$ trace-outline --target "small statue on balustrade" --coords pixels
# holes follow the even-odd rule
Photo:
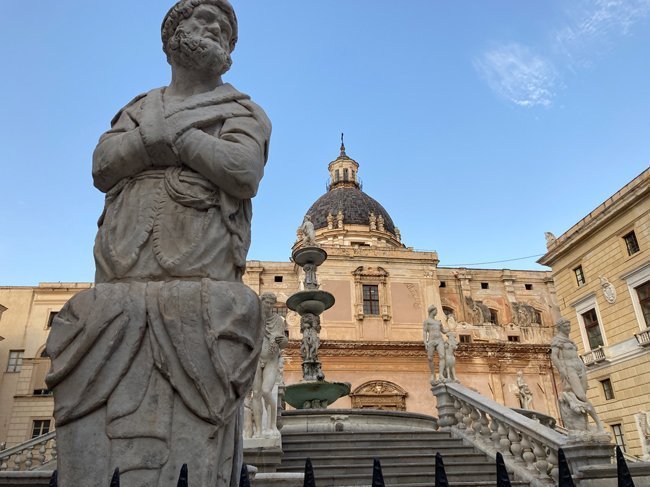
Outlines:
[[[442,369],[443,380],[452,381],[457,381],[456,377],[455,366],[456,362],[455,353],[458,347],[458,342],[455,333],[448,331],[446,334],[447,340],[445,344],[445,352],[444,369]]]
[[[278,373],[281,350],[287,346],[288,340],[285,334],[285,321],[280,315],[273,313],[273,307],[278,300],[273,293],[265,293],[260,298],[262,305],[262,312],[265,329],[261,354],[253,384],[253,392],[251,404],[253,424],[253,437],[276,437],[280,435],[276,425],[277,415],[277,406],[273,392]],[[262,420],[266,411],[266,421]]]
[[[568,430],[589,432],[588,415],[593,419],[599,432],[604,432],[603,425],[594,408],[587,397],[587,377],[586,368],[578,352],[577,346],[569,337],[571,326],[570,321],[561,317],[556,324],[557,333],[551,341],[551,359],[560,376],[563,390],[559,395],[560,411],[564,425]]]

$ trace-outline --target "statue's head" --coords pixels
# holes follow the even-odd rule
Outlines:
[[[260,298],[262,305],[262,310],[264,315],[268,316],[272,311],[273,307],[277,302],[277,298],[275,294],[271,293],[263,293]]]
[[[232,64],[231,53],[234,49],[237,41],[238,31],[237,19],[233,8],[227,0],[179,0],[169,11],[163,21],[161,31],[163,49],[170,64],[200,71],[213,73],[218,76],[224,74]]]
[[[571,323],[568,319],[561,317],[563,318],[558,319],[555,325],[556,328],[558,332],[561,332],[567,335],[570,333],[571,327]]]
[[[437,314],[437,308],[435,305],[431,305],[428,309],[428,313],[431,318],[435,318],[435,317]]]

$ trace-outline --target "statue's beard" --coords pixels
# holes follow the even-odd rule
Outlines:
[[[179,27],[168,43],[168,54],[170,62],[186,68],[203,72],[207,72],[214,73],[215,76],[220,76],[229,70],[232,64],[232,60],[230,54],[217,42],[210,39],[205,39],[191,34]]]

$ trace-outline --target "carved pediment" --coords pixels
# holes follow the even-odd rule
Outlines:
[[[353,276],[354,276],[356,281],[384,281],[390,275],[384,268],[380,267],[368,267],[360,266],[352,272]]]
[[[396,395],[407,396],[407,392],[397,385],[391,382],[379,380],[367,382],[356,388],[350,395]]]

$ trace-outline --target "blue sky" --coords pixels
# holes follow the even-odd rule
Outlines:
[[[340,132],[345,131],[348,154],[359,162],[365,191],[384,205],[401,231],[404,243],[417,249],[438,251],[442,266],[498,261],[544,253],[544,231],[559,235],[650,164],[650,0],[533,1],[327,0],[234,0],[240,23],[240,41],[233,55],[235,64],[224,79],[250,95],[266,109],[274,125],[270,161],[254,206],[253,239],[249,259],[287,261],[297,228],[310,205],[324,192],[328,163],[337,156]],[[95,144],[117,110],[137,94],[168,83],[170,73],[160,47],[159,24],[172,1],[134,0],[34,0],[18,4],[0,17],[0,54],[4,67],[0,83],[0,139],[2,172],[0,198],[0,285],[32,285],[42,281],[92,281],[94,274],[92,246],[104,196],[91,185],[91,157]],[[542,268],[529,259],[482,267]]]

